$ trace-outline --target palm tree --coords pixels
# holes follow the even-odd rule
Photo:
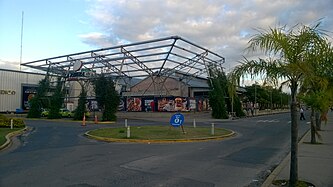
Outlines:
[[[313,144],[317,143],[316,140],[316,134],[321,138],[317,130],[320,130],[320,123],[319,114],[326,114],[330,105],[332,98],[332,93],[333,89],[331,84],[328,83],[332,81],[332,74],[331,76],[333,59],[332,56],[333,52],[331,44],[324,40],[316,49],[312,48],[311,49],[309,54],[310,64],[313,64],[311,69],[314,73],[310,76],[305,77],[300,88],[300,92],[302,95],[300,98],[309,106],[311,106],[311,143]]]
[[[322,115],[326,114],[329,108],[330,104],[329,104],[331,99],[333,95],[331,94],[332,90],[327,88],[328,89],[307,93],[300,98],[303,100],[306,105],[311,107],[311,118],[310,116],[311,122],[311,144],[315,144],[317,143],[316,138],[316,134],[321,140],[321,136],[318,132],[320,129],[316,123],[321,120],[317,114],[315,117],[315,113],[319,114],[321,113]]]
[[[276,83],[281,79],[286,80],[289,86],[291,94],[290,112],[291,114],[291,151],[290,174],[290,186],[295,186],[298,179],[298,162],[297,158],[298,152],[298,125],[297,100],[296,96],[299,85],[308,74],[312,72],[309,65],[309,58],[310,49],[316,49],[318,44],[322,43],[324,37],[319,29],[319,24],[315,25],[317,26],[311,27],[303,25],[298,25],[289,30],[285,27],[277,28],[271,28],[267,31],[260,32],[251,38],[247,50],[252,51],[261,51],[268,55],[269,59],[249,60],[245,58],[243,62],[233,70],[233,76],[237,77],[237,78],[247,74],[256,75],[262,75],[268,81]]]

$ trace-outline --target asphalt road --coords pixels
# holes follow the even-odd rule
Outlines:
[[[221,141],[197,142],[191,143],[153,144],[127,143],[106,143],[88,139],[82,135],[85,131],[108,125],[95,125],[91,124],[81,128],[80,123],[27,120],[27,125],[31,127],[31,131],[19,137],[14,146],[0,153],[0,186],[6,187],[17,186],[118,186],[189,186],[226,186],[230,187],[259,186],[272,169],[286,156],[290,148],[290,114],[286,113],[234,120],[214,121],[216,127],[222,127],[237,131],[237,136]],[[299,128],[300,136],[304,134],[309,127],[305,121],[301,121]],[[157,123],[152,121],[130,120],[129,124],[136,125]],[[210,125],[210,121],[197,123],[197,126]],[[110,126],[117,126],[124,125],[120,118],[118,123]],[[192,124],[188,121],[184,127]]]

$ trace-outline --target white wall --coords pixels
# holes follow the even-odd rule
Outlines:
[[[22,86],[25,85],[38,85],[38,82],[45,77],[45,75],[28,73],[26,72],[22,72],[10,70],[0,69],[0,112],[13,111],[14,111],[18,108],[22,108],[21,104],[22,102]],[[9,90],[10,90],[12,94],[5,93]]]

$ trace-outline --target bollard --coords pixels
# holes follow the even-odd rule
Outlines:
[[[197,120],[193,119],[193,127],[196,128],[196,121]]]
[[[127,127],[128,126],[127,121],[127,119],[125,119],[125,127]]]
[[[130,138],[130,126],[127,126],[127,138]]]
[[[83,116],[82,125],[80,126],[86,126],[86,118],[84,114]]]
[[[214,129],[214,123],[212,123],[211,126],[211,135],[214,135],[215,134]]]
[[[10,128],[13,129],[13,119],[11,119],[10,122]]]
[[[95,115],[94,122],[96,124],[98,124],[98,119],[97,115]]]

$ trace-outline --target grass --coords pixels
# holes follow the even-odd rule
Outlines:
[[[279,186],[289,186],[289,181],[287,180],[275,180],[271,183],[274,185]],[[297,181],[296,186],[297,187],[310,187],[308,186],[314,187],[314,185],[310,183],[303,181]]]
[[[0,128],[0,146],[3,145],[6,141],[6,140],[5,136],[10,133],[16,131],[20,130],[21,129],[23,128],[16,128],[12,129],[8,128]]]
[[[317,145],[322,145],[324,143],[318,142],[313,143],[309,142],[303,142],[304,144]]]
[[[189,139],[209,137],[213,137],[221,136],[232,133],[230,132],[232,131],[221,128],[215,128],[215,132],[214,136],[211,135],[211,128],[205,127],[195,127],[197,128],[189,127],[184,127],[185,135],[180,127],[176,128],[169,126],[134,126],[136,127],[131,127],[130,132],[132,139],[153,140],[176,139]],[[106,128],[94,130],[89,132],[89,134],[96,136],[108,138],[127,139],[127,129],[124,127],[117,128]]]

